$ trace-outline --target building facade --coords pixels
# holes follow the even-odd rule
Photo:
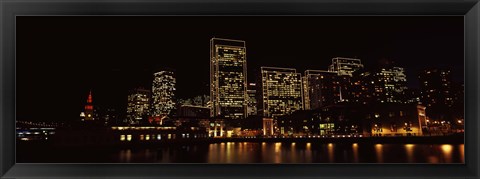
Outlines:
[[[393,67],[391,68],[381,68],[375,75],[376,79],[375,84],[375,90],[376,96],[379,102],[402,103],[406,103],[404,96],[405,91],[407,88],[407,81],[405,73],[403,68],[399,67]]]
[[[247,102],[247,114],[248,116],[253,115],[257,115],[257,98],[256,96],[257,92],[256,83],[248,83],[247,90],[248,99]]]
[[[174,72],[170,71],[162,71],[154,73],[154,77],[152,85],[152,107],[151,116],[165,116],[170,114],[175,108],[175,102],[174,97],[175,99],[176,84],[176,80],[174,76]]]
[[[128,96],[127,99],[127,117],[125,122],[133,125],[140,124],[143,122],[141,121],[146,121],[150,113],[149,114],[150,106],[150,101],[151,91],[141,88],[137,88],[133,90],[132,90]]]
[[[445,69],[427,69],[422,72],[419,76],[421,95],[421,102],[428,107],[432,107],[444,105],[451,107],[453,103],[452,78],[449,70]]]
[[[354,72],[363,68],[364,67],[360,59],[353,58],[337,57],[336,58],[332,58],[332,63],[329,67],[329,71],[336,72],[340,75],[352,76],[353,72]]]
[[[223,117],[229,119],[239,119],[247,117],[247,75],[246,52],[245,41],[225,39],[215,38],[210,39],[210,83],[211,117]]]
[[[290,115],[279,117],[278,121],[278,125],[281,135],[290,136],[295,136],[318,135],[330,137],[369,136],[422,136],[427,131],[427,121],[425,107],[421,105],[413,104],[401,104],[397,103],[373,104],[366,105],[362,104],[346,104],[342,104],[325,106],[315,110],[298,111]]]
[[[303,81],[304,99],[304,110],[315,109],[322,107],[320,106],[335,104],[342,100],[340,95],[341,89],[344,85],[340,84],[342,77],[339,77],[336,72],[325,71],[319,70],[306,70],[303,77],[302,76]]]
[[[262,108],[264,117],[270,117],[274,118],[278,116],[289,114],[295,111],[303,109],[303,100],[302,81],[301,74],[297,73],[295,69],[286,68],[266,67],[261,67],[262,89]]]

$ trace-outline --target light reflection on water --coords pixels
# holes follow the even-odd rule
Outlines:
[[[449,144],[445,144],[441,146],[442,152],[445,159],[446,163],[451,163],[452,161],[452,152],[453,146]]]
[[[376,144],[375,147],[375,151],[377,158],[377,163],[382,163],[384,162],[383,157],[383,145],[381,144]]]
[[[182,146],[169,146],[157,149],[142,149],[138,150],[126,149],[120,151],[112,157],[116,162],[149,163],[153,162],[162,163],[464,163],[464,144],[455,145],[449,144],[434,145],[428,144],[365,144],[361,143],[345,144],[334,144],[330,143],[326,144],[314,143],[284,143],[278,142],[274,143],[234,142],[227,142],[225,143],[219,143],[202,145]]]
[[[414,149],[415,145],[413,144],[405,144],[406,154],[408,164],[409,163],[413,163],[414,161]]]

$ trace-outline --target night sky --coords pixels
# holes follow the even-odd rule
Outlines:
[[[463,16],[448,17],[444,16],[396,16],[376,17],[372,16],[360,17],[336,16],[301,17],[244,17],[234,16],[214,17],[210,16],[198,17],[179,16],[133,17],[17,17],[17,32],[16,36],[17,54],[17,120],[48,121],[59,121],[78,120],[89,90],[92,89],[94,105],[115,108],[124,114],[126,107],[128,90],[140,86],[150,89],[154,71],[167,68],[175,70],[177,78],[177,98],[186,98],[209,93],[209,40],[213,37],[246,40],[247,51],[248,80],[253,83],[261,66],[291,67],[302,73],[307,69],[327,70],[332,57],[356,57],[361,59],[367,69],[375,66],[379,60],[385,58],[395,61],[396,65],[405,68],[409,87],[418,87],[417,75],[421,69],[432,67],[442,67],[451,68],[456,82],[463,82],[464,66],[464,35]]]

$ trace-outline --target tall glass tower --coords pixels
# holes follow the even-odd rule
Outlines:
[[[245,41],[215,38],[210,39],[210,75],[211,117],[220,117],[230,119],[240,119],[246,117],[247,109],[247,75],[246,52]]]

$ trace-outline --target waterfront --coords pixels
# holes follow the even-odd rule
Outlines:
[[[173,145],[158,147],[148,147],[136,148],[128,147],[119,149],[115,148],[61,148],[41,147],[37,146],[33,147],[28,147],[29,144],[21,144],[17,150],[17,162],[20,163],[215,163],[219,164],[278,163],[396,163],[464,163],[465,154],[464,149],[464,144],[382,144],[360,143],[339,143],[267,142],[223,142],[219,143],[188,145]]]

